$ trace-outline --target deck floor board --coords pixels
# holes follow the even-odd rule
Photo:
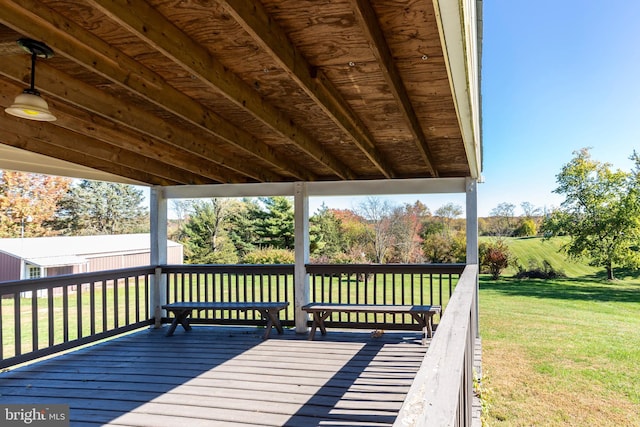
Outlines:
[[[3,403],[61,403],[70,405],[73,426],[254,426],[379,426],[392,424],[428,347],[420,346],[421,334],[415,331],[405,332],[392,331],[375,338],[368,332],[332,330],[328,335],[311,342],[289,330],[266,341],[261,340],[263,329],[245,327],[195,326],[191,332],[177,331],[173,337],[165,337],[163,330],[144,330],[49,359],[0,373],[0,395]]]

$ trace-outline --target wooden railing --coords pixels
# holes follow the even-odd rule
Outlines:
[[[162,271],[166,276],[166,301],[170,303],[183,301],[198,302],[227,302],[231,301],[244,302],[273,302],[277,301],[290,302],[289,308],[280,313],[281,322],[285,326],[294,326],[294,285],[293,281],[294,265],[286,265],[179,265],[163,266]],[[260,318],[260,314],[254,311],[212,310],[193,312],[190,322],[194,324],[255,324]],[[165,318],[164,322],[170,320]]]
[[[150,284],[154,269],[150,267],[144,267],[83,274],[58,276],[47,278],[0,283],[0,369],[126,332],[150,324],[149,316]]]
[[[0,283],[0,368],[31,360],[152,324],[159,324],[170,319],[159,317],[157,323],[150,307],[167,302],[188,301],[286,301],[291,304],[281,315],[283,326],[295,326],[294,265],[172,265],[146,267]],[[441,305],[445,310],[464,265],[306,265],[309,276],[309,300],[316,302]],[[327,327],[367,328],[383,323],[387,329],[413,329],[416,325],[412,319],[404,315],[336,314],[336,318],[328,319]],[[224,310],[193,313],[192,324],[257,324],[260,313]]]
[[[473,374],[474,352],[478,329],[477,318],[477,287],[478,269],[477,265],[467,265],[453,294],[416,377],[393,426],[413,426],[417,427],[428,426],[472,426]]]
[[[464,269],[465,264],[384,264],[380,265],[362,264],[317,265],[307,265],[307,271],[310,276],[310,302],[353,304],[430,305],[440,305],[444,309],[447,305],[460,275]],[[370,328],[376,325],[383,325],[387,329],[412,329],[420,328],[411,316],[402,314],[342,313],[332,313],[326,321],[327,327]]]

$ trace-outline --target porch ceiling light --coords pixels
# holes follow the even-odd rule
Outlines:
[[[36,58],[38,57],[46,59],[50,58],[54,55],[53,50],[44,43],[30,39],[24,38],[20,38],[17,42],[25,51],[31,54],[32,63],[31,66],[31,75],[30,88],[26,89],[15,98],[14,104],[4,110],[11,115],[31,120],[42,121],[55,121],[56,117],[49,111],[47,102],[41,97],[39,92],[35,88],[35,74]]]

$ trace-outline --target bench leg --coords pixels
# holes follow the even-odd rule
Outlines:
[[[421,343],[425,347],[427,338],[431,338],[432,334],[431,329],[429,323],[429,318],[428,314],[423,314],[415,312],[410,312],[411,316],[417,321],[422,330],[422,338]]]
[[[279,319],[279,310],[277,309],[274,310],[267,309],[263,310],[259,310],[261,314],[267,321],[265,332],[263,336],[264,340],[268,339],[272,328],[274,325],[279,335],[283,333],[283,329],[281,323]]]
[[[190,331],[192,329],[188,321],[188,316],[191,314],[192,310],[176,310],[178,311],[173,311],[174,317],[170,327],[165,335],[168,336],[172,336],[176,329],[178,324],[181,324],[186,331]]]
[[[313,312],[313,320],[311,329],[309,333],[309,340],[313,340],[316,332],[316,328],[320,329],[322,335],[326,335],[326,329],[324,321],[327,317],[329,317],[331,313],[330,311],[326,312],[319,312],[315,311],[317,312]]]

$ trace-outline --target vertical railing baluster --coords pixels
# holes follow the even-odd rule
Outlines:
[[[102,299],[102,304],[101,308],[102,312],[102,332],[106,332],[108,329],[108,323],[107,315],[108,311],[107,304],[107,297],[106,280],[103,280],[99,283],[101,283]]]
[[[68,285],[64,285],[62,289],[63,289],[63,342],[65,343],[69,341],[69,318],[68,295]]]
[[[54,288],[50,286],[47,290],[47,304],[48,326],[48,336],[49,346],[53,346],[55,341],[54,330],[55,332],[54,313]]]
[[[77,339],[83,337],[83,333],[82,326],[83,326],[82,317],[83,312],[82,311],[83,307],[82,306],[82,285],[77,283],[76,288],[76,321]]]
[[[32,303],[31,301],[32,327],[32,351],[36,351],[38,348],[38,313],[37,294],[37,290],[34,289],[31,293],[31,297]]]
[[[15,336],[14,337],[15,355],[17,356],[22,354],[21,348],[22,346],[22,341],[21,334],[22,336],[21,327],[21,310],[20,293],[17,291],[14,295],[14,332]]]
[[[91,280],[90,285],[89,303],[90,317],[90,327],[91,335],[95,335],[96,331],[96,314],[95,309],[96,311],[95,292],[95,282]]]

